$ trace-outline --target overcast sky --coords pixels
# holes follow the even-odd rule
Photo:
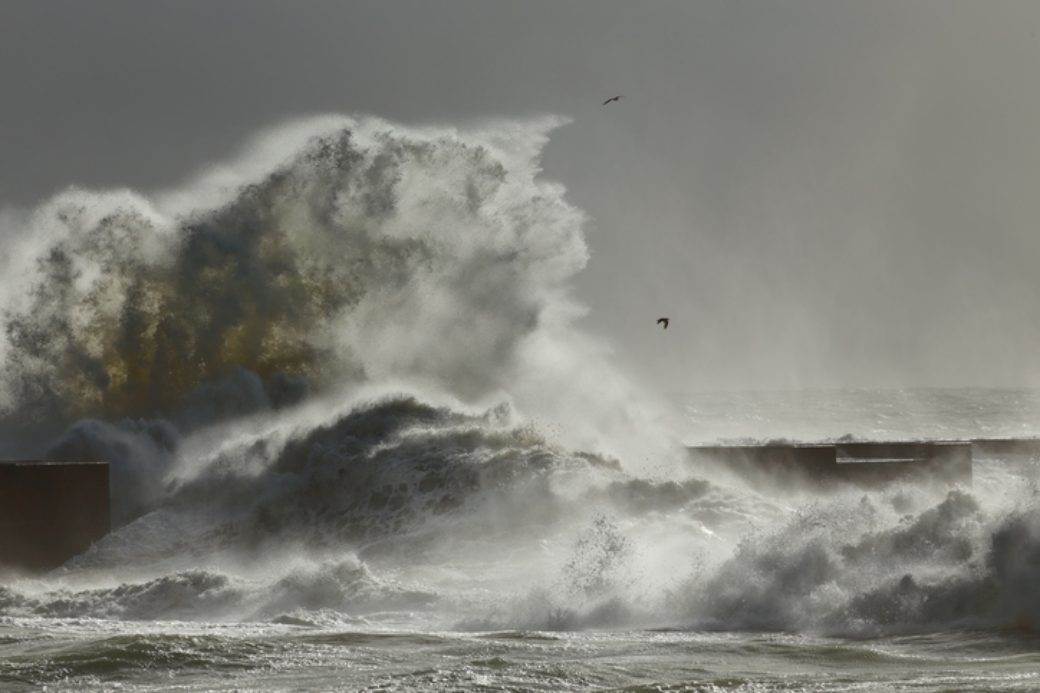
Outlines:
[[[825,386],[1040,385],[1040,3],[1031,1],[784,0],[520,2],[140,2],[5,2],[0,7],[0,204],[26,206],[67,185],[128,186],[146,191],[175,184],[207,162],[233,153],[253,131],[291,117],[331,111],[374,114],[408,123],[473,121],[486,117],[558,113],[575,119],[554,135],[545,153],[546,174],[567,184],[571,200],[590,214],[591,260],[577,291],[592,310],[584,325],[613,342],[619,359],[660,390]],[[666,334],[653,325],[660,314],[673,318]],[[603,109],[602,99],[617,92],[627,98]]]

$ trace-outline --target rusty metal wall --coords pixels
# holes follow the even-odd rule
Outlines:
[[[85,550],[110,530],[109,483],[109,468],[106,462],[52,462],[30,461],[0,462],[0,566],[31,570],[43,570],[56,567]]]

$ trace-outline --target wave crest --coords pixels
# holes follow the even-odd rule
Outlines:
[[[477,395],[502,387],[519,343],[545,320],[562,318],[567,283],[588,256],[581,231],[583,215],[564,200],[562,187],[536,180],[538,151],[551,121],[512,128],[513,141],[472,133],[409,130],[371,119],[346,121],[335,129],[321,128],[273,169],[235,186],[230,198],[215,207],[166,216],[149,200],[129,194],[62,193],[38,209],[22,233],[40,239],[25,258],[30,274],[5,303],[4,384],[13,413],[28,421],[44,415],[69,420],[86,416],[148,416],[176,411],[197,388],[243,368],[267,382],[280,377],[300,377],[315,386],[389,376],[434,381],[462,394]]]

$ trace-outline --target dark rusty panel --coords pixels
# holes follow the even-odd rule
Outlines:
[[[34,570],[53,568],[85,550],[109,531],[110,523],[109,490],[109,469],[107,463],[0,462],[0,565]]]

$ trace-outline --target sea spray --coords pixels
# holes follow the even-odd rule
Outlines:
[[[38,240],[24,258],[32,273],[5,294],[4,388],[12,416],[71,422],[78,417],[176,416],[190,427],[211,423],[226,412],[209,412],[210,420],[183,411],[197,391],[244,368],[270,389],[275,380],[295,379],[316,389],[392,378],[432,386],[470,400],[501,394],[522,399],[529,416],[546,413],[563,435],[594,440],[590,425],[611,430],[644,399],[605,363],[599,346],[571,326],[582,310],[570,296],[570,280],[587,262],[582,213],[565,200],[563,187],[538,178],[538,154],[556,120],[548,119],[482,131],[411,130],[373,119],[317,119],[310,138],[300,137],[305,125],[287,127],[293,136],[268,135],[267,141],[289,140],[294,149],[261,157],[273,167],[262,171],[240,162],[241,173],[221,176],[226,195],[196,193],[215,207],[181,205],[175,217],[163,213],[160,206],[138,195],[70,190],[42,204],[18,236]]]

